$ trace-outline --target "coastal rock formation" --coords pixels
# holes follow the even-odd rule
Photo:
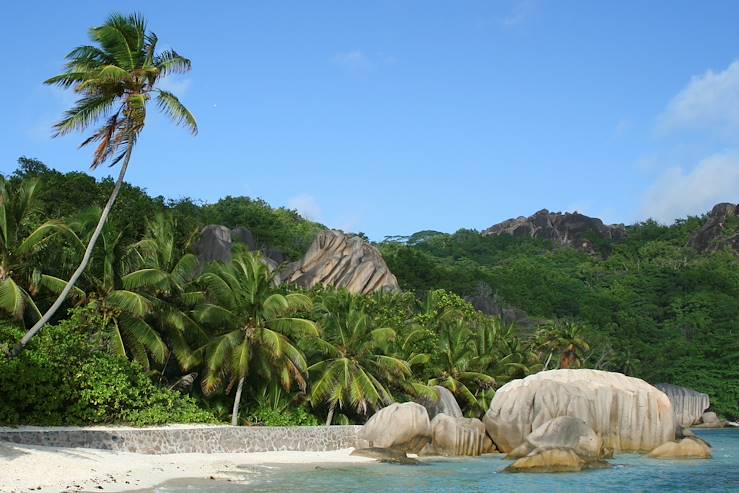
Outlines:
[[[199,263],[201,267],[212,261],[229,262],[232,258],[233,249],[235,244],[241,244],[251,251],[256,250],[256,243],[252,234],[248,229],[241,227],[231,229],[222,225],[208,225],[203,228],[197,241],[194,246],[194,251],[198,258]],[[266,264],[273,270],[279,263],[266,253],[263,258]]]
[[[461,409],[452,393],[447,389],[441,386],[434,386],[433,388],[439,393],[439,399],[435,401],[424,398],[419,398],[418,403],[424,406],[428,412],[429,418],[433,420],[437,415],[441,413],[454,418],[461,418],[463,415]]]
[[[565,472],[576,472],[588,469],[609,467],[609,464],[601,460],[588,458],[581,456],[572,449],[566,448],[537,448],[525,457],[520,458],[504,470],[507,472],[529,472],[542,473]]]
[[[710,459],[712,456],[710,448],[705,441],[692,437],[687,437],[677,441],[669,441],[657,447],[648,454],[648,457],[659,459]]]
[[[561,369],[542,372],[509,382],[497,391],[483,420],[488,433],[499,450],[508,453],[523,443],[531,432],[548,421],[560,416],[569,416],[580,418],[602,438],[604,446],[616,452],[623,451],[647,452],[676,436],[670,401],[666,395],[642,380],[611,372],[585,369]]]
[[[560,416],[544,423],[529,434],[521,445],[517,447],[507,455],[511,458],[518,458],[526,456],[536,449],[564,448],[573,449],[580,457],[600,458],[603,454],[603,441],[582,419],[570,416]]]
[[[700,422],[695,427],[710,428],[721,428],[725,426],[725,422],[720,419],[715,412],[706,412],[701,415]]]
[[[483,424],[479,419],[459,417],[452,417],[442,413],[435,416],[431,423],[431,432],[432,442],[421,451],[421,455],[464,456],[478,456],[492,450],[492,442],[487,435]]]
[[[358,236],[349,236],[337,231],[326,230],[318,234],[302,260],[288,265],[281,275],[282,283],[295,284],[307,289],[319,284],[328,285],[346,289],[353,293],[367,294],[376,291],[399,291],[399,286],[395,277],[389,270],[378,250]]]
[[[718,250],[728,245],[739,255],[739,232],[727,237],[724,233],[730,220],[739,217],[739,204],[727,203],[719,203],[713,207],[707,216],[707,220],[690,241],[691,246],[702,252]]]
[[[542,209],[531,216],[508,219],[483,231],[482,235],[499,235],[506,234],[518,237],[530,237],[550,240],[556,244],[571,246],[588,251],[594,250],[591,238],[619,240],[624,239],[627,234],[624,225],[605,225],[600,219],[587,216],[576,212],[570,213],[550,212],[546,209]]]
[[[684,427],[688,427],[699,422],[703,414],[710,404],[709,395],[683,387],[671,384],[656,384],[655,387],[665,393],[671,402],[675,419],[675,424]]]
[[[358,435],[359,442],[362,448],[373,447],[388,448],[403,452],[417,453],[425,447],[431,440],[431,428],[428,414],[425,408],[419,404],[411,402],[405,403],[394,403],[376,412],[361,429]]]

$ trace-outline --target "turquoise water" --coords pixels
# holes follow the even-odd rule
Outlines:
[[[216,482],[185,485],[165,485],[156,489],[156,493],[211,493],[276,492],[311,493],[364,492],[391,493],[425,492],[432,493],[463,492],[583,492],[598,491],[621,492],[739,492],[739,429],[703,430],[695,432],[711,444],[714,458],[710,460],[660,461],[633,454],[621,454],[610,461],[614,468],[576,473],[544,474],[508,474],[500,471],[511,462],[499,456],[491,456],[479,458],[431,460],[425,466],[407,466],[384,464],[340,465],[303,468],[257,468],[247,484],[224,483]]]

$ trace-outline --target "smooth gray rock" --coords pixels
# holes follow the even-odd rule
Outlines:
[[[438,385],[433,387],[439,394],[439,399],[435,401],[429,399],[423,398],[418,399],[418,403],[426,408],[430,419],[434,419],[436,415],[443,413],[451,417],[458,418],[463,417],[463,413],[454,396],[448,389]]]
[[[367,294],[377,291],[399,291],[399,286],[396,278],[389,270],[379,251],[373,246],[358,236],[349,236],[337,231],[328,230],[320,232],[301,261],[287,265],[281,275],[281,282],[288,284],[296,284],[306,289],[322,284],[346,289],[352,293]]]
[[[508,219],[483,231],[482,235],[499,235],[506,234],[518,237],[530,237],[550,240],[556,244],[570,246],[588,251],[595,251],[592,242],[588,237],[592,235],[603,239],[622,240],[628,235],[623,224],[613,225],[605,225],[600,219],[587,216],[576,212],[572,213],[549,212],[545,208],[531,216]]]
[[[710,404],[709,396],[691,389],[671,384],[661,383],[663,384],[656,384],[655,387],[665,393],[671,402],[675,419],[675,424],[684,427],[688,427],[698,423],[701,417]]]
[[[459,456],[476,456],[490,452],[493,448],[492,442],[487,435],[484,425],[480,420],[475,418],[453,417],[440,413],[435,416],[431,423],[431,444],[422,450],[420,455]]]
[[[536,449],[541,448],[568,448],[574,450],[580,457],[599,458],[603,457],[603,442],[600,436],[589,426],[582,419],[570,416],[560,416],[544,423],[530,433],[526,438],[524,442],[507,455],[511,458],[518,458],[526,456]]]
[[[426,409],[419,404],[411,402],[401,403],[394,403],[376,412],[359,431],[358,438],[361,449],[374,447],[395,449],[402,452],[417,453],[421,451],[425,445],[431,442],[431,426]]]

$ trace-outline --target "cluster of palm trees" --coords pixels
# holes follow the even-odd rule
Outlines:
[[[453,392],[469,416],[483,413],[498,386],[546,367],[576,367],[588,348],[577,326],[566,324],[547,326],[528,339],[519,337],[513,327],[468,308],[439,307],[431,294],[424,300],[383,293],[366,296],[353,295],[343,290],[320,289],[309,292],[275,284],[274,274],[258,254],[242,250],[231,262],[200,265],[189,245],[175,242],[173,221],[163,213],[148,220],[145,236],[128,245],[114,223],[105,224],[90,263],[69,298],[66,306],[84,305],[103,321],[98,330],[110,351],[138,363],[165,383],[191,375],[203,397],[232,395],[232,422],[237,425],[240,404],[275,384],[310,406],[330,424],[338,412],[344,420],[363,420],[376,409],[395,400],[436,396],[435,385],[443,386]],[[100,209],[90,209],[64,221],[40,221],[35,207],[37,182],[33,179],[9,181],[0,178],[0,311],[26,326],[41,318],[39,307],[66,285],[49,271],[65,275],[78,261],[99,217]],[[406,310],[394,310],[394,295],[406,303]]]

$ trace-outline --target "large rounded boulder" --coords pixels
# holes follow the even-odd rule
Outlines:
[[[532,431],[526,438],[522,444],[507,454],[511,458],[519,458],[527,455],[537,448],[547,449],[552,448],[566,448],[574,450],[579,456],[594,458],[599,458],[603,456],[603,442],[600,436],[582,419],[570,416],[560,416],[544,423]]]
[[[451,417],[458,418],[464,417],[460,407],[451,391],[441,386],[434,386],[433,389],[437,392],[438,398],[436,399],[424,398],[418,398],[418,403],[422,405],[427,409],[430,419],[432,420],[439,414],[444,414]]]
[[[432,442],[422,450],[421,455],[462,456],[478,456],[492,450],[492,442],[487,435],[484,425],[479,419],[459,417],[452,417],[440,412],[431,422],[431,432]]]
[[[409,453],[417,453],[431,441],[431,428],[427,410],[417,403],[408,402],[406,403],[394,403],[376,412],[361,429],[358,436],[360,447],[365,448],[370,447],[387,448]]]
[[[656,384],[655,387],[665,393],[669,399],[673,407],[673,412],[676,426],[689,427],[700,422],[703,414],[710,406],[710,400],[708,395],[691,389],[671,384],[664,384]]]
[[[569,416],[581,419],[601,437],[604,446],[616,452],[625,451],[648,452],[665,442],[674,439],[675,430],[671,403],[665,394],[642,380],[617,373],[584,369],[562,369],[541,372],[506,384],[497,391],[483,420],[488,433],[499,450],[508,453],[523,443],[533,430],[553,419],[562,416]]]

